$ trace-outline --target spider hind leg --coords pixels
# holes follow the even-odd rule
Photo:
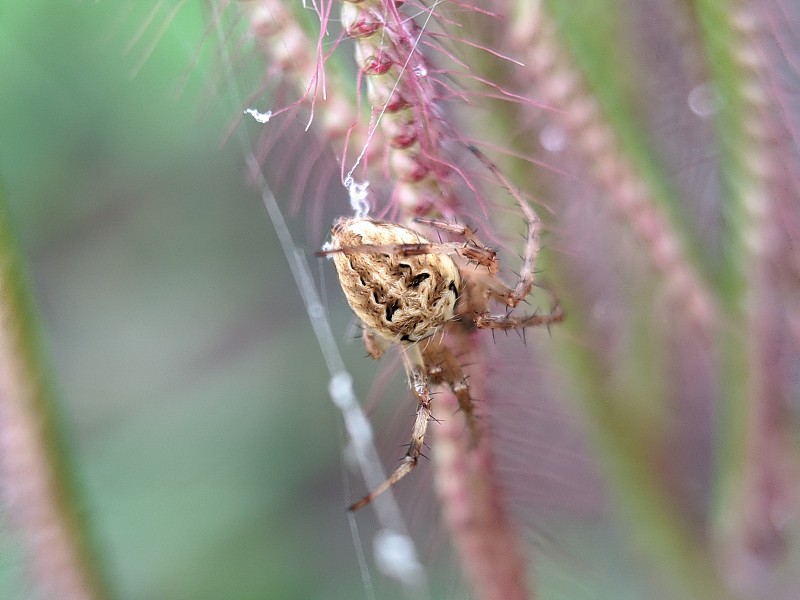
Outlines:
[[[416,466],[422,453],[428,422],[432,418],[431,409],[431,397],[421,351],[417,344],[403,349],[403,357],[409,380],[410,385],[417,397],[418,405],[411,438],[407,452],[401,460],[401,464],[394,470],[384,482],[368,494],[350,506],[349,511],[356,511],[372,502],[378,496],[393,486],[412,471]]]
[[[466,421],[470,447],[474,447],[477,443],[480,435],[479,423],[469,385],[461,365],[452,352],[440,337],[438,340],[432,340],[426,344],[422,352],[427,365],[431,383],[436,385],[444,383],[448,386],[457,400],[461,411],[464,415]]]

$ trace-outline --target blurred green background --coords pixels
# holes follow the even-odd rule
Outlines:
[[[340,417],[327,398],[324,365],[260,199],[246,183],[239,147],[222,139],[235,117],[212,82],[218,74],[212,43],[201,43],[209,21],[202,3],[185,3],[161,37],[158,32],[171,5],[135,40],[155,2],[0,2],[0,181],[29,270],[54,383],[63,411],[88,514],[113,588],[120,598],[351,598],[360,577],[344,511],[340,461],[342,443]],[[0,598],[33,598],[25,583],[22,554],[7,517],[0,517]],[[335,316],[345,325],[349,317],[339,305]],[[191,61],[202,44],[198,65]]]

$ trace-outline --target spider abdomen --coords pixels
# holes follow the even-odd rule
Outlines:
[[[402,343],[412,343],[431,335],[452,319],[461,284],[461,276],[456,264],[447,254],[425,251],[432,243],[414,230],[397,224],[364,218],[341,218],[335,222],[331,232],[331,248],[346,251],[334,253],[333,257],[341,285],[350,306],[365,325],[388,341]],[[372,252],[370,246],[376,247]]]

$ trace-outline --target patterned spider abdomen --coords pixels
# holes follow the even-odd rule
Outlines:
[[[398,343],[413,343],[433,334],[453,318],[462,280],[458,267],[452,259],[419,233],[404,226],[362,217],[344,218],[336,219],[332,228],[330,249],[336,251],[332,253],[340,283],[350,306],[365,325],[388,341]]]

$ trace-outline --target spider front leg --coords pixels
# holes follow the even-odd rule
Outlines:
[[[480,285],[484,291],[473,307],[475,326],[481,329],[498,329],[502,330],[523,329],[530,327],[547,326],[564,320],[565,314],[556,296],[551,291],[552,307],[549,313],[543,314],[536,312],[529,315],[515,315],[508,312],[504,314],[492,314],[489,309],[489,299],[492,298],[508,307],[508,311],[512,310],[526,297],[520,294],[528,294],[533,284],[533,276],[528,277],[523,269],[520,279],[515,288],[510,288],[497,278],[492,276],[483,276],[480,280]]]
[[[499,265],[496,251],[486,246],[479,241],[476,235],[476,230],[468,226],[436,220],[418,218],[414,221],[464,238],[464,243],[459,245],[451,243],[447,244],[448,247],[454,247],[457,253],[470,263],[485,267],[489,273],[494,275],[498,271]]]
[[[411,472],[417,464],[423,448],[428,422],[431,417],[431,395],[429,390],[423,357],[418,344],[413,344],[403,348],[403,357],[409,380],[409,383],[417,398],[418,404],[415,421],[408,450],[395,471],[377,488],[350,506],[349,511],[355,511],[364,507]]]
[[[493,173],[498,180],[514,198],[526,221],[528,230],[522,266],[520,270],[519,279],[514,289],[509,288],[498,281],[500,285],[490,288],[490,294],[499,301],[505,303],[511,310],[528,296],[534,283],[534,267],[540,248],[540,218],[511,182],[483,152],[473,145],[469,145],[468,149]],[[553,312],[557,310],[558,306],[556,302]],[[532,324],[522,326],[532,326]]]
[[[495,315],[491,314],[487,311],[475,317],[475,324],[478,328],[507,330],[512,329],[522,329],[530,327],[546,326],[563,321],[565,316],[564,312],[556,299],[550,313],[517,316],[509,314],[503,315]]]
[[[494,280],[488,289],[491,296],[502,303],[513,309],[529,295],[534,284],[535,280],[534,266],[536,262],[540,248],[540,219],[531,211],[527,216],[527,229],[526,242],[522,265],[520,269],[518,281],[513,289],[507,286],[498,279]]]
[[[496,277],[499,267],[499,262],[496,251],[484,245],[478,238],[475,230],[467,226],[429,219],[415,219],[416,222],[462,237],[466,242],[457,248],[457,253],[467,261],[486,268],[490,276],[483,281],[489,296],[513,309],[529,295],[534,283],[534,267],[540,248],[540,220],[533,210],[519,197],[518,201],[524,212],[527,225],[526,244],[518,281],[514,288],[509,287]]]
[[[534,267],[540,248],[540,220],[529,207],[525,212],[527,223],[527,235],[522,265],[516,285],[512,288],[508,286],[496,276],[497,269],[488,268],[488,273],[477,277],[484,294],[475,311],[474,323],[478,328],[507,330],[512,329],[523,329],[528,327],[545,326],[562,321],[565,315],[555,295],[551,293],[553,297],[553,307],[548,315],[535,313],[531,315],[517,316],[507,313],[503,315],[494,315],[490,313],[488,305],[489,297],[507,306],[509,310],[513,309],[529,295],[535,282]],[[479,245],[478,241],[472,238],[474,244]]]

